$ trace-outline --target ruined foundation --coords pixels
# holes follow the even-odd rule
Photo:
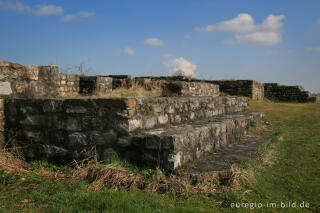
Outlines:
[[[24,66],[0,60],[0,146],[9,148],[18,147],[28,160],[43,159],[56,162],[65,163],[75,160],[79,160],[96,155],[99,160],[105,160],[115,156],[124,158],[140,166],[153,167],[160,167],[169,170],[174,170],[201,157],[218,149],[222,149],[228,145],[237,142],[242,135],[246,133],[253,123],[264,122],[264,113],[248,111],[248,99],[260,100],[271,95],[287,101],[293,100],[302,101],[309,100],[307,93],[295,87],[283,87],[271,84],[264,85],[255,81],[248,80],[226,81],[211,81],[195,79],[188,79],[180,76],[166,77],[134,77],[127,75],[88,76],[64,74],[60,73],[57,66]],[[137,86],[149,90],[158,89],[164,97],[146,98],[106,98],[108,94],[118,88],[129,89]],[[221,91],[236,96],[221,96]]]

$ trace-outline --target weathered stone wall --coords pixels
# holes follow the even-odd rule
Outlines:
[[[89,150],[91,146],[96,146],[100,158],[103,158],[108,150],[112,149],[119,153],[126,152],[122,149],[128,146],[129,143],[134,146],[128,139],[132,135],[148,129],[182,123],[209,118],[226,113],[245,111],[247,108],[247,98],[241,97],[185,97],[181,98],[159,98],[145,99],[141,98],[131,99],[125,99],[121,98],[117,99],[9,99],[5,100],[5,130],[6,141],[10,141],[12,146],[19,146],[24,147],[24,154],[29,159],[43,158],[51,160],[59,159],[62,160],[78,159],[85,155],[84,150]]]
[[[101,95],[110,93],[112,90],[113,84],[113,80],[111,77],[101,76],[81,76],[80,79],[80,84],[79,93],[83,95]]]
[[[279,85],[276,83],[265,83],[264,85],[264,89],[265,97],[274,100],[286,102],[315,102],[316,98],[310,96],[310,92],[306,91],[303,90],[305,89],[301,86],[289,86]]]
[[[265,95],[264,94],[264,84],[262,83],[258,83],[260,82],[253,81],[252,90],[252,94],[251,98],[254,100],[263,100]]]
[[[113,79],[113,89],[124,88],[128,89],[133,87],[138,86],[142,87],[147,90],[159,90],[164,97],[179,96],[219,96],[219,86],[203,80],[193,79],[189,79],[182,76],[160,76],[156,77],[152,76],[142,77],[134,77],[127,75],[110,75]]]
[[[79,94],[79,86],[80,76],[78,75],[69,74],[59,73],[57,84],[59,95],[60,96],[64,97],[65,96],[74,96]]]
[[[244,97],[226,97],[221,96],[217,97],[191,97],[169,98],[152,98],[148,99],[142,98],[130,99],[128,103],[131,105],[128,108],[129,118],[128,116],[129,125],[128,127],[130,132],[142,129],[149,129],[163,125],[173,124],[177,124],[190,121],[204,119],[219,115],[230,113],[239,112],[247,110],[247,104],[248,98]]]
[[[5,61],[0,61],[0,95],[5,95],[11,97],[22,97],[26,98],[43,97],[56,97],[58,94],[58,90],[56,84],[58,80],[58,76],[59,72],[57,66],[35,66],[29,65],[23,66],[19,64],[12,63]]]
[[[164,127],[143,131],[136,135],[121,138],[124,149],[123,154],[133,162],[139,160],[138,164],[149,165],[154,167],[158,166],[170,170],[174,170],[180,166],[199,158],[204,155],[212,152],[217,149],[221,149],[230,144],[237,142],[242,135],[246,133],[253,123],[263,122],[265,114],[257,112],[242,112],[228,115],[221,115],[208,119],[204,119],[200,121],[191,122],[178,125],[173,125],[168,128]]]
[[[239,96],[243,96],[251,98],[254,100],[263,100],[264,96],[264,93],[263,84],[252,80],[219,80],[217,81],[208,81],[220,86],[220,92],[223,92],[232,95]]]
[[[113,90],[119,88],[126,88],[128,89],[132,87],[135,83],[135,78],[130,75],[108,75],[107,77],[113,78],[112,79],[112,88]]]
[[[219,86],[214,84],[199,82],[192,82],[178,81],[174,81],[172,82],[164,83],[162,86],[162,95],[167,97],[178,96],[219,96]]]

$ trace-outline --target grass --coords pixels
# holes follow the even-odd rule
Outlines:
[[[257,153],[251,158],[238,167],[233,168],[233,175],[243,176],[240,182],[234,182],[229,186],[215,186],[215,193],[208,197],[196,192],[191,192],[185,197],[171,191],[161,194],[131,188],[127,189],[122,188],[116,189],[108,187],[96,191],[90,182],[84,180],[47,178],[38,173],[13,170],[8,171],[0,163],[0,212],[247,212],[253,210],[257,212],[320,212],[320,104],[277,103],[252,101],[250,105],[250,109],[265,112],[269,123],[276,127],[269,139],[265,141]],[[34,171],[45,170],[67,174],[71,172],[66,168],[53,165],[43,162],[33,162],[29,170]],[[114,158],[110,163],[117,163],[135,174],[143,175],[140,170]],[[282,208],[280,203],[288,205],[289,201],[298,205],[304,202],[304,205],[309,204],[310,208]],[[269,203],[275,203],[277,207],[265,207]],[[145,171],[150,177],[155,171]],[[235,208],[241,204],[242,208]]]

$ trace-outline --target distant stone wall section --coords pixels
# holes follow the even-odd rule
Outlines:
[[[4,96],[22,98],[46,97],[50,96],[54,97],[58,95],[57,84],[59,73],[57,66],[35,66],[29,65],[23,66],[19,64],[12,63],[4,61],[0,61],[0,95]]]
[[[311,97],[310,92],[303,90],[305,89],[301,86],[289,86],[279,85],[276,83],[265,83],[264,85],[264,89],[265,97],[270,99],[273,100],[287,102],[315,102],[316,98],[315,97]]]
[[[220,92],[223,92],[229,94],[229,95],[242,96],[248,97],[254,100],[263,100],[264,98],[264,88],[263,84],[252,80],[216,80],[218,81],[212,80],[214,81],[209,81],[220,86]]]
[[[64,97],[65,96],[74,96],[79,94],[79,85],[80,77],[79,75],[69,74],[59,73],[57,84],[59,95],[60,96]]]
[[[79,86],[80,84],[79,93],[82,95],[101,95],[110,93],[112,90],[113,79],[111,77],[101,76],[81,76]]]
[[[176,81],[175,81],[167,83],[163,83],[162,88],[162,95],[167,97],[178,96],[219,96],[219,86],[214,84],[198,82],[194,82]]]

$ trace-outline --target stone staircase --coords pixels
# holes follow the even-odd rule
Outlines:
[[[154,167],[159,166],[167,170],[174,170],[188,163],[193,162],[205,155],[213,152],[218,149],[222,149],[238,141],[241,136],[245,134],[253,123],[263,122],[264,113],[248,111],[248,98],[229,96],[204,97],[194,96],[190,97],[131,98],[92,98],[60,99],[6,99],[4,104],[6,117],[5,123],[6,139],[13,146],[23,147],[23,152],[28,159],[45,159],[64,162],[85,157],[84,150],[91,150],[94,146],[99,159],[103,160],[115,155],[125,158],[141,166]]]

